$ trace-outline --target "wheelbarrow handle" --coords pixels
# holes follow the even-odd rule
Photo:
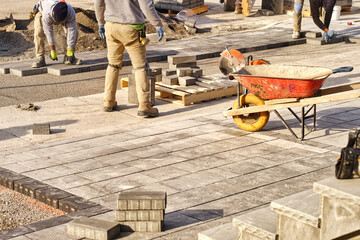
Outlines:
[[[315,79],[336,73],[343,72],[351,72],[353,69],[354,68],[349,66],[347,67],[341,67],[336,69],[330,70],[329,71],[318,74],[316,74],[306,78],[307,79]]]

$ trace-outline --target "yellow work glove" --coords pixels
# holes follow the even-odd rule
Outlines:
[[[71,57],[72,56],[74,55],[74,50],[72,49],[67,49],[67,56]]]
[[[57,55],[57,54],[56,50],[51,50],[51,54],[50,55],[51,59],[55,61],[56,60],[57,61],[58,60]]]

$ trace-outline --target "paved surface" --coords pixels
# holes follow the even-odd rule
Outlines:
[[[198,232],[229,222],[237,215],[269,204],[272,200],[311,188],[313,182],[333,175],[335,162],[342,147],[346,146],[348,130],[360,125],[359,100],[352,100],[318,105],[317,131],[310,133],[303,142],[296,141],[273,114],[263,131],[252,133],[245,132],[236,127],[231,118],[224,119],[220,112],[232,105],[235,98],[217,100],[185,107],[160,101],[156,103],[161,113],[160,117],[152,119],[142,119],[136,116],[136,105],[126,105],[127,93],[125,89],[118,92],[119,110],[111,113],[101,113],[102,94],[57,99],[34,103],[42,108],[37,112],[20,111],[12,106],[0,107],[0,162],[2,167],[33,178],[100,204],[114,210],[118,192],[133,190],[156,190],[167,191],[168,197],[164,232],[151,234],[122,234],[122,239],[196,239]],[[326,66],[333,68],[345,65],[353,65],[355,69],[353,73],[331,76],[326,85],[359,81],[360,63],[354,62],[349,63],[349,58],[358,59],[359,45],[337,44],[332,46],[321,46],[320,55],[309,58],[307,52],[315,50],[301,45],[291,48],[287,57],[281,54],[275,49],[258,52],[255,56],[272,55],[271,62],[288,63],[295,57],[290,54],[299,54],[293,64]],[[60,222],[58,226],[27,234],[13,239],[74,239],[64,234],[66,226]],[[52,134],[42,136],[30,134],[33,123],[51,123]],[[300,129],[293,116],[283,109],[282,114],[298,134]],[[99,219],[114,220],[114,212],[94,216]]]

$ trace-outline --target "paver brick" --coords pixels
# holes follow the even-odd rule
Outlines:
[[[165,209],[166,207],[166,192],[157,191],[149,192],[143,191],[145,192],[139,191],[130,191],[128,192],[123,192],[119,194],[118,199],[118,206],[117,210],[150,210],[150,209],[155,210]],[[151,208],[149,209],[149,203],[149,199],[151,202]],[[140,202],[144,200],[146,200],[141,205]],[[142,207],[146,207],[146,209],[141,209],[140,206]]]
[[[172,70],[176,70],[177,68],[188,67],[197,67],[197,65],[196,61],[192,62],[184,63],[173,64],[169,64],[169,69]]]
[[[115,220],[118,221],[160,221],[164,220],[164,210],[162,209],[160,210],[116,210],[115,213]]]
[[[174,70],[168,69],[166,69],[162,71],[162,75],[165,76],[177,75],[176,74],[176,69]]]
[[[193,71],[192,76],[196,79],[197,79],[203,75],[203,70],[201,69],[193,69]]]
[[[75,219],[67,224],[67,234],[82,238],[88,238],[98,240],[110,240],[119,235],[120,233],[120,226],[118,223],[101,220],[92,218],[82,217]]]
[[[139,200],[140,208],[141,209],[148,210],[146,209],[151,209],[151,200],[147,199],[142,199],[144,200]]]
[[[193,70],[193,69],[189,67],[185,67],[183,68],[177,68],[176,73],[177,71],[177,76],[179,77],[188,76],[192,76]]]
[[[46,124],[34,124],[33,127],[33,134],[36,135],[46,135],[50,134],[50,124],[48,123]]]
[[[122,222],[118,222],[120,223],[121,231],[124,232],[161,232],[163,228],[163,221],[126,221]]]
[[[65,198],[72,196],[74,196],[72,194],[57,188],[46,186],[48,187],[37,189],[35,191],[35,198],[41,202],[42,202],[57,209],[59,208],[59,200]]]
[[[183,77],[179,77],[178,79],[180,87],[181,86],[186,86],[195,85],[196,81],[197,80],[193,77],[189,76],[185,76]]]
[[[172,56],[168,56],[168,59],[169,65],[177,64],[182,63],[189,63],[196,62],[196,56],[192,55],[176,55]]]
[[[178,76],[176,75],[172,75],[170,76],[166,76],[162,78],[162,83],[169,85],[178,85]]]
[[[155,82],[162,82],[162,77],[164,76],[160,75],[153,76],[155,77]]]

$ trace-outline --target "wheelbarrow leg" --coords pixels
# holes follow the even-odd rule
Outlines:
[[[277,110],[274,110],[275,113],[284,125],[290,132],[294,137],[302,141],[303,139],[303,135],[302,138],[299,138],[292,129],[286,122],[282,117]]]

